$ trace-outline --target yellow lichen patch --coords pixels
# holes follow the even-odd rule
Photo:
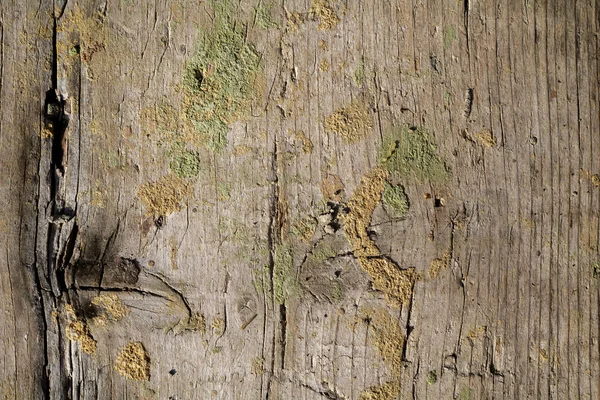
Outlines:
[[[380,255],[380,251],[375,244],[368,236],[367,229],[371,221],[372,215],[377,205],[380,201],[386,179],[388,174],[384,168],[377,167],[364,177],[359,186],[355,191],[348,203],[349,212],[343,218],[345,232],[356,257],[368,257]]]
[[[370,388],[362,392],[358,400],[395,400],[400,392],[400,386],[398,382],[388,382],[380,386]]]
[[[429,278],[432,279],[436,278],[442,270],[450,266],[451,255],[449,249],[440,257],[433,260],[430,265],[428,271]]]
[[[108,294],[104,293],[92,299],[92,304],[102,307],[111,318],[116,321],[120,320],[124,317],[129,313],[129,308],[125,306],[117,295],[113,293]]]
[[[600,187],[600,175],[598,174],[593,174],[589,171],[585,169],[580,169],[581,174],[586,178],[590,180],[593,186]]]
[[[327,51],[329,50],[329,46],[326,40],[321,39],[320,41],[319,39],[318,45],[319,49],[323,51]]]
[[[108,195],[106,189],[102,188],[102,184],[100,181],[96,181],[95,184],[96,188],[90,192],[90,205],[94,207],[100,208],[104,208],[108,199]]]
[[[245,145],[239,145],[235,147],[232,153],[232,154],[237,157],[246,155],[252,152],[253,150],[253,148],[249,146]]]
[[[200,334],[204,334],[206,330],[206,327],[204,315],[201,313],[195,313],[189,318],[186,326],[186,330],[199,332]]]
[[[225,320],[222,318],[214,318],[212,322],[212,327],[214,332],[216,336],[223,334],[225,330]]]
[[[484,145],[488,147],[495,147],[497,143],[497,142],[496,138],[492,136],[491,132],[488,130],[482,130],[476,134],[477,139]]]
[[[311,19],[319,19],[319,23],[318,28],[321,30],[330,30],[336,27],[340,20],[334,9],[332,7],[329,0],[312,0],[311,6],[309,11],[309,15]]]
[[[324,124],[326,131],[334,132],[342,136],[345,141],[350,142],[355,142],[360,140],[367,136],[371,131],[373,127],[373,117],[365,104],[356,101],[348,105],[340,108],[326,119]]]
[[[264,368],[263,363],[264,365],[264,359],[260,357],[255,357],[253,360],[251,370],[253,374],[258,375],[263,375],[264,373]]]
[[[167,215],[181,210],[183,201],[190,195],[190,187],[184,180],[174,175],[167,175],[154,182],[150,182],[143,184],[138,188],[137,195],[145,206],[147,214],[155,216]]]
[[[324,59],[322,59],[319,64],[319,70],[322,72],[327,72],[330,70],[331,66],[331,65],[328,60]]]
[[[303,153],[307,154],[311,154],[314,146],[312,142],[306,134],[302,131],[297,131],[293,133],[295,140],[300,142],[302,149]]]
[[[135,380],[144,380],[148,381],[150,377],[150,360],[146,350],[141,342],[132,342],[127,344],[117,358],[114,367],[117,372],[128,379]]]
[[[380,201],[388,173],[383,167],[377,167],[364,177],[348,203],[349,212],[342,217],[345,233],[354,253],[362,267],[370,275],[374,288],[384,293],[389,303],[394,306],[399,306],[406,303],[412,295],[412,288],[416,278],[415,269],[401,269],[388,259],[382,256],[380,251],[373,240],[371,240],[367,232],[375,208]]]
[[[290,12],[286,10],[287,29],[290,33],[291,32],[297,31],[304,22],[305,18],[303,15],[297,12]]]
[[[468,331],[467,336],[469,338],[473,340],[477,339],[485,335],[487,330],[487,326],[481,325],[477,325],[472,329]]]
[[[398,307],[408,302],[412,294],[412,289],[417,277],[413,269],[400,269],[389,260],[385,258],[358,257],[358,260],[363,268],[368,272],[372,279],[374,288],[384,293],[389,303],[394,306]]]
[[[88,354],[94,354],[98,345],[91,335],[87,324],[84,320],[76,319],[69,323],[65,329],[66,336],[70,340],[79,342],[83,351]]]
[[[174,134],[177,130],[179,122],[179,114],[175,108],[165,101],[161,101],[143,108],[140,112],[140,121],[142,132],[146,135],[155,135],[160,138],[162,138],[169,133]]]
[[[106,314],[102,313],[102,314],[97,315],[92,318],[92,322],[95,326],[100,327],[106,327],[109,321],[109,319]]]
[[[40,137],[43,139],[53,138],[52,124],[48,124],[48,125],[43,127],[40,133]]]
[[[345,187],[338,175],[328,174],[323,180],[320,184],[320,189],[323,196],[327,200],[340,201],[342,196],[341,195]]]
[[[400,372],[402,364],[402,352],[404,341],[404,336],[402,332],[398,318],[394,318],[384,309],[363,308],[360,315],[363,320],[370,320],[370,326],[373,331],[373,340],[383,360],[389,367],[393,375],[397,376]]]
[[[58,325],[58,319],[60,315],[60,312],[57,310],[53,310],[51,314],[52,320],[54,323],[54,324]]]
[[[130,53],[130,47],[126,35],[118,34],[115,30],[115,25],[106,22],[106,17],[100,12],[92,12],[87,15],[81,7],[76,5],[65,12],[57,22],[57,33],[60,40],[57,40],[57,55],[61,64],[70,70],[79,60],[86,65],[86,74],[89,79],[93,79],[101,74],[112,73],[116,64],[123,59],[125,54]]]

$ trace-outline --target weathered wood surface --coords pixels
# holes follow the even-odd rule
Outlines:
[[[250,104],[234,117],[223,149],[214,152],[193,134],[175,138],[200,159],[199,167],[180,180],[173,177],[174,131],[180,132],[187,104],[183,76],[204,34],[216,31],[219,22],[210,1],[148,2],[138,0],[69,2],[3,0],[0,6],[0,162],[2,166],[0,221],[0,398],[295,399],[443,399],[600,398],[599,292],[600,129],[598,52],[600,5],[593,0],[537,1],[330,1],[339,22],[327,27],[322,1],[282,1],[271,4],[272,22],[254,13],[268,2],[234,1],[231,16],[261,59]],[[379,148],[387,134],[403,124],[428,129],[452,174],[444,183],[400,177],[411,206],[405,218],[392,218],[388,209],[379,205],[373,213],[367,238],[380,250],[376,258],[419,273],[407,302],[398,308],[390,304],[362,267],[372,258],[361,258],[343,228],[348,203],[361,189],[360,181],[380,166]],[[350,142],[324,126],[326,117],[348,104],[365,104],[373,122],[365,137]],[[163,178],[180,185],[180,211],[150,215],[139,190]],[[130,342],[142,342],[150,360],[149,380],[128,380],[115,369],[120,351]],[[68,99],[63,105],[69,121],[46,114],[53,91]],[[127,311],[123,317],[98,304],[100,295],[116,295]],[[331,207],[341,214],[339,227],[322,216]],[[89,335],[97,346],[85,354],[85,339]],[[293,271],[277,270],[290,258]],[[210,80],[211,67],[195,78]]]

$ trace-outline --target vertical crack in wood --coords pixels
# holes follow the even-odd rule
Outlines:
[[[269,275],[272,301],[275,303],[274,284],[275,257],[276,236],[277,234],[276,224],[277,214],[277,205],[279,201],[278,176],[277,163],[278,163],[277,144],[277,138],[275,136],[271,164],[272,180],[273,178],[269,220],[269,227],[267,235],[267,240],[269,251]],[[271,384],[272,378],[274,374],[275,368],[276,335],[272,334],[270,372],[266,382],[265,395],[267,400],[270,398]]]
[[[269,257],[269,269],[271,285],[273,306],[273,311],[277,313],[277,329],[274,330],[273,335],[271,362],[271,374],[268,379],[266,393],[267,398],[270,398],[271,380],[277,371],[282,371],[285,367],[285,361],[287,330],[287,307],[285,301],[278,305],[275,290],[276,248],[282,244],[282,233],[283,217],[280,205],[281,187],[279,165],[280,160],[279,156],[278,139],[276,134],[274,139],[273,152],[271,165],[273,180],[273,185],[270,208],[269,230],[268,235]]]
[[[41,121],[45,129],[51,132],[52,138],[49,151],[40,153],[38,172],[39,177],[48,176],[46,180],[40,179],[38,196],[35,239],[34,272],[36,290],[40,301],[44,357],[44,369],[42,386],[45,398],[68,398],[73,396],[73,378],[69,370],[73,363],[71,352],[64,347],[68,345],[62,333],[61,319],[53,316],[61,303],[69,302],[65,274],[66,267],[72,260],[75,250],[79,229],[74,219],[76,207],[70,208],[64,204],[64,178],[66,165],[67,135],[66,135],[70,112],[67,99],[58,92],[58,55],[57,51],[58,19],[55,9],[52,21],[51,87],[46,93]],[[57,326],[56,330],[49,328],[53,320]],[[50,159],[44,162],[44,154],[49,155]],[[44,146],[44,142],[40,142],[40,146]]]

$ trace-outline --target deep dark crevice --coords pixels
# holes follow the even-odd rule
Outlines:
[[[414,286],[412,291],[411,289],[411,293],[407,307],[407,314],[406,331],[405,338],[402,344],[402,360],[407,362],[407,357],[406,357],[409,339],[411,333],[413,332],[414,328],[411,324],[411,318],[413,306],[414,298]]]
[[[67,240],[66,247],[65,245],[65,250],[62,255],[60,259],[59,267],[63,270],[71,263],[74,252],[78,234],[79,230],[77,223],[75,222]],[[64,273],[63,276],[64,279]]]
[[[464,24],[466,35],[466,44],[467,54],[469,54],[469,9],[470,5],[469,4],[469,0],[463,0],[464,12]]]
[[[415,374],[414,372],[411,388],[412,399],[414,400],[417,400],[416,387],[416,383],[418,379],[418,376],[420,372],[420,360],[417,361],[416,369]]]
[[[129,287],[109,287],[105,286],[100,289],[104,292],[121,293],[135,293],[146,296],[151,296],[155,297],[160,298],[169,302],[173,301],[169,296],[165,296],[161,294],[139,288]],[[75,291],[91,291],[98,292],[98,287],[94,286],[77,286]]]
[[[39,180],[40,189],[47,184],[50,194],[48,205],[38,201],[38,214],[36,227],[44,229],[40,215],[46,215],[48,219],[46,224],[47,240],[45,244],[46,260],[40,259],[36,250],[35,255],[35,284],[40,303],[44,344],[44,370],[42,381],[43,396],[47,399],[59,393],[65,398],[71,397],[72,381],[68,372],[67,360],[62,357],[69,353],[63,347],[63,339],[60,326],[60,320],[56,321],[59,329],[50,329],[50,315],[53,310],[57,309],[67,291],[64,268],[65,264],[70,262],[74,252],[78,229],[75,225],[69,235],[61,253],[60,234],[63,224],[74,217],[74,211],[64,205],[60,197],[61,180],[65,171],[65,135],[69,119],[66,100],[58,91],[57,18],[55,14],[52,18],[52,44],[50,89],[46,91],[40,127],[51,133],[50,165],[47,171],[42,170],[44,163],[40,156],[38,172],[40,178],[45,175],[49,177],[46,181]],[[58,364],[58,375],[54,379],[49,373]],[[39,145],[42,149],[46,146],[43,138]],[[50,338],[51,330],[57,338]],[[60,354],[57,361],[55,354]],[[49,209],[47,213],[41,211]],[[36,244],[38,235],[36,232]]]
[[[464,117],[468,119],[470,116],[472,112],[472,108],[474,99],[474,89],[472,88],[468,88],[465,94],[465,104]]]
[[[269,264],[269,271],[270,287],[274,288],[275,251],[275,242],[277,218],[277,206],[279,202],[278,182],[277,163],[278,165],[277,142],[275,137],[274,144],[274,148],[271,163],[271,167],[273,178],[272,191],[269,218],[269,228],[267,234],[267,243],[269,250],[269,254],[268,258]],[[267,400],[270,398],[271,381],[275,370],[275,361],[276,335],[273,335],[271,354],[270,367],[271,373],[267,380],[265,392]]]
[[[55,89],[58,87],[58,81],[57,77],[58,75],[58,71],[57,40],[57,35],[58,31],[57,27],[58,19],[54,14],[52,24],[53,24],[52,41],[52,64],[51,69],[52,67],[51,82],[52,88]]]
[[[285,354],[287,335],[287,308],[285,304],[281,304],[279,308],[280,314],[281,341],[281,361],[280,366],[281,370],[285,370]]]
[[[35,310],[41,314],[42,330],[42,334],[44,342],[44,366],[43,371],[45,372],[41,374],[41,382],[40,382],[43,394],[45,399],[50,399],[50,377],[48,374],[49,366],[48,343],[48,320],[46,317],[46,308],[42,286],[40,279],[39,272],[33,274],[34,276],[36,289],[40,304],[39,305],[39,310]],[[36,258],[36,265],[37,263],[37,256]]]

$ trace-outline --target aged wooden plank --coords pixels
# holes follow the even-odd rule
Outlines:
[[[3,245],[0,397],[97,398],[260,398],[345,399],[448,398],[596,398],[599,391],[600,352],[598,347],[599,199],[598,4],[590,0],[531,2],[337,1],[259,1],[153,2],[129,1],[52,4],[4,3],[0,7],[0,131],[5,177],[0,218]],[[48,89],[56,89],[57,105],[67,117],[51,121],[42,112]]]

